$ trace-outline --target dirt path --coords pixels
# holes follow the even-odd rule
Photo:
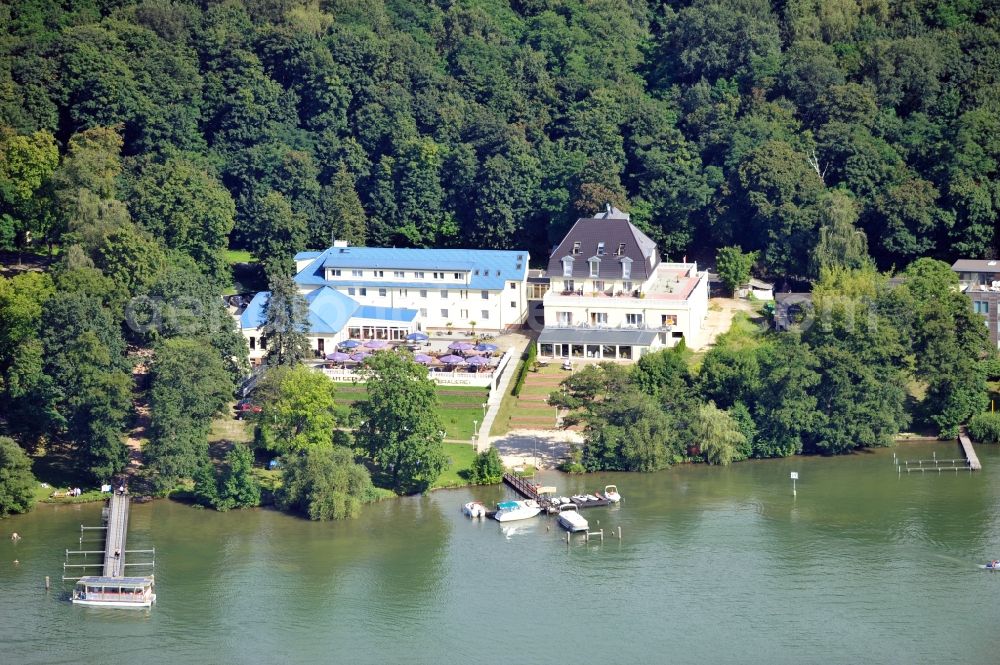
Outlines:
[[[727,332],[730,328],[734,317],[737,312],[746,312],[752,315],[755,311],[753,304],[746,300],[729,298],[712,298],[709,302],[709,311],[703,328],[696,340],[691,340],[688,348],[695,351],[704,350],[713,345],[720,334]]]
[[[125,472],[130,476],[135,475],[144,464],[142,447],[148,439],[148,431],[150,423],[150,411],[147,392],[149,376],[149,365],[152,358],[152,350],[142,349],[135,354],[135,362],[132,373],[133,383],[133,425],[127,435],[125,443],[128,449],[129,460]]]

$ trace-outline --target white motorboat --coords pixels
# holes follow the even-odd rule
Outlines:
[[[485,517],[487,512],[485,505],[476,501],[465,503],[462,510],[465,515],[471,518],[476,518]]]
[[[615,503],[619,502],[621,500],[621,496],[618,491],[616,485],[606,485],[604,491],[604,497],[608,500]]]
[[[571,498],[573,502],[583,503],[587,501],[587,497],[584,495],[573,495]]]
[[[500,522],[506,522],[530,518],[536,516],[540,513],[541,509],[540,505],[535,500],[530,500],[508,501],[498,503],[495,519]]]
[[[589,528],[589,523],[578,511],[577,505],[569,504],[560,507],[560,511],[558,517],[558,522],[562,527],[571,532],[587,531]]]

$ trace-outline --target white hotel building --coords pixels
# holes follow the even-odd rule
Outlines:
[[[628,214],[609,207],[608,211],[593,218],[579,219],[552,253],[548,267],[549,289],[543,297],[545,327],[538,340],[539,356],[545,358],[571,358],[633,361],[650,351],[673,346],[685,338],[690,343],[698,342],[708,311],[708,277],[706,272],[699,272],[696,263],[661,263],[655,243],[632,224]]]
[[[528,305],[526,287],[529,253],[524,251],[352,247],[338,241],[333,247],[321,252],[301,252],[295,256],[297,274],[294,279],[309,305],[309,340],[317,356],[332,352],[338,343],[347,339],[401,341],[411,332],[476,331],[498,332],[522,326],[526,321]],[[252,361],[257,362],[266,354],[266,340],[261,340],[260,329],[269,292],[257,293],[240,318],[241,329],[247,340]]]

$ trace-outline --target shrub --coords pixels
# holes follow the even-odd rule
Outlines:
[[[515,381],[514,387],[512,388],[511,393],[515,397],[520,395],[527,373],[534,363],[536,359],[537,352],[535,342],[530,342],[525,359],[520,366],[518,375]]]
[[[968,430],[973,439],[978,442],[989,443],[1000,443],[1000,413],[991,412],[989,413],[981,413],[973,416],[968,425]]]
[[[487,450],[479,453],[473,463],[471,470],[470,479],[474,484],[483,485],[497,484],[502,482],[503,474],[505,469],[502,461],[496,448],[491,447]]]

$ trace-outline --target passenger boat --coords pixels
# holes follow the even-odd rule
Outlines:
[[[577,505],[572,504],[560,506],[560,511],[558,517],[558,521],[561,526],[571,532],[587,531],[589,528],[589,523],[578,511]]]
[[[117,577],[87,576],[79,579],[74,588],[72,595],[73,604],[102,607],[143,608],[149,608],[156,600],[153,577]]]
[[[486,508],[482,503],[475,501],[464,504],[463,509],[464,514],[471,518],[485,517],[487,512]]]
[[[498,503],[495,519],[500,522],[506,522],[530,518],[538,515],[541,511],[541,507],[536,501],[528,499],[529,500],[507,501]]]
[[[608,500],[615,503],[619,502],[622,499],[615,485],[606,485],[604,491],[604,497]]]

